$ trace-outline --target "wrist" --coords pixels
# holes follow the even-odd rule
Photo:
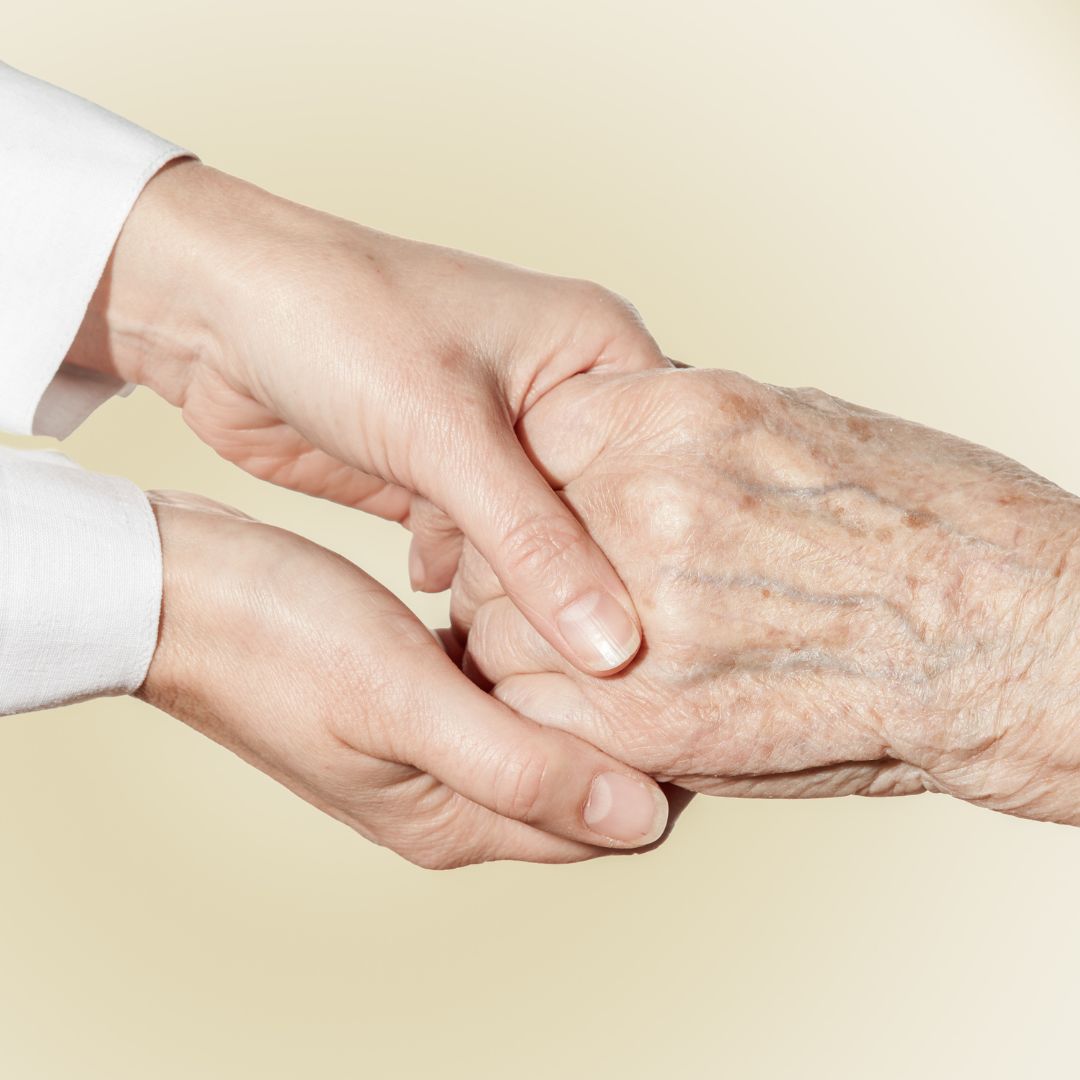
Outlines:
[[[146,677],[136,696],[174,715],[182,702],[188,712],[210,687],[212,680],[211,666],[223,658],[222,645],[229,637],[230,560],[235,556],[228,530],[251,522],[239,512],[199,496],[180,492],[147,492],[158,527],[162,553],[162,600],[157,644]],[[209,550],[216,551],[213,559],[206,558]]]
[[[169,163],[146,185],[125,223],[66,360],[68,364],[116,376],[127,382],[146,385],[174,404],[181,404],[197,366],[222,354],[224,314],[230,301],[226,285],[239,277],[233,249],[243,228],[243,202],[250,204],[265,193],[191,159]]]
[[[993,564],[969,575],[968,587],[979,612],[967,648],[966,677],[955,684],[952,717],[939,760],[930,771],[945,779],[945,790],[987,807],[1041,819],[1080,824],[1080,588],[1080,501],[1061,492],[1061,499],[1041,500],[1033,507],[1025,506],[1008,520],[1015,540],[1008,557],[992,556]],[[1003,587],[1010,578],[1018,587]]]
[[[1068,495],[1068,510],[1061,528],[1049,537],[1042,562],[1044,578],[1030,596],[1025,634],[1018,634],[1017,651],[1004,695],[1006,707],[1012,715],[1023,717],[1034,752],[1056,767],[1075,773],[1080,767],[1080,593],[1080,501]],[[1080,821],[1080,803],[1070,807],[1073,820]],[[1063,821],[1061,814],[1049,815]]]

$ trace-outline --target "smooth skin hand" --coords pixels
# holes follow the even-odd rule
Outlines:
[[[652,843],[664,832],[669,802],[654,782],[568,734],[541,728],[481,691],[465,678],[434,637],[393,595],[343,558],[291,533],[267,526],[196,496],[162,493],[151,495],[162,536],[165,576],[160,640],[140,697],[218,741],[317,807],[421,866],[442,869],[501,858],[552,863],[572,862]]]
[[[1080,500],[1010,460],[954,437],[837,400],[818,390],[769,387],[732,372],[686,370],[624,377],[581,376],[545,398],[522,422],[522,441],[618,568],[642,617],[645,643],[635,662],[611,680],[584,679],[513,610],[479,553],[466,550],[453,592],[456,632],[468,635],[468,666],[505,702],[548,725],[570,731],[657,778],[711,794],[778,797],[945,792],[992,810],[1080,825],[1080,582],[1077,564]]]
[[[410,567],[415,587],[440,591],[451,583],[464,533],[494,567],[507,593],[552,647],[581,670],[603,675],[632,659],[641,642],[631,598],[604,555],[535,469],[514,435],[517,418],[559,384],[581,371],[628,372],[668,366],[631,306],[597,285],[533,273],[463,253],[388,236],[280,199],[194,161],[165,167],[147,186],[126,224],[67,361],[147,385],[181,409],[189,426],[217,452],[260,478],[400,521],[414,533]]]

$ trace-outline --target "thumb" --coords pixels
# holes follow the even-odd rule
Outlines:
[[[471,483],[452,485],[453,494],[443,502],[449,514],[491,566],[506,593],[537,631],[570,663],[587,674],[607,674],[621,669],[637,654],[642,640],[636,611],[623,583],[584,527],[532,464],[509,424],[480,445],[470,471]]]
[[[571,734],[546,727],[521,716],[472,685],[455,670],[443,681],[434,668],[428,670],[428,684],[437,691],[426,708],[416,709],[402,748],[411,764],[433,776],[469,800],[513,820],[522,821],[548,833],[600,847],[635,848],[649,845],[665,832],[669,810],[664,792],[647,776],[627,766]]]

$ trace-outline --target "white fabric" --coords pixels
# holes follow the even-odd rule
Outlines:
[[[19,434],[67,435],[101,402],[124,387],[118,381],[62,365],[127,216],[147,181],[167,162],[187,152],[75,96],[0,64],[0,429]],[[145,496],[128,481],[87,473],[57,454],[0,449],[0,715],[135,690],[143,681],[156,644],[162,584],[161,551],[155,519]]]
[[[0,447],[0,714],[28,711],[102,695],[132,692],[143,683],[156,643],[161,596],[162,566],[156,521],[144,493],[128,480],[89,473],[53,452],[15,451]]]
[[[73,376],[67,368],[57,373],[79,327],[122,226],[147,181],[168,161],[186,155],[186,151],[80,98],[0,63],[0,376],[0,429],[15,433],[65,436],[98,404],[123,384],[99,379],[91,395],[84,380],[79,383],[80,408],[64,407],[64,423],[56,423],[46,406],[34,422],[43,398],[63,397]]]

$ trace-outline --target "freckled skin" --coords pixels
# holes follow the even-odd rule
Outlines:
[[[860,418],[850,417],[847,421],[847,429],[861,442],[868,442],[872,437],[872,428],[869,422]]]
[[[743,396],[737,393],[732,393],[726,403],[728,413],[737,421],[743,423],[756,423],[762,420],[764,415],[762,409],[758,403],[747,396]]]
[[[1080,824],[1080,646],[1075,628],[1080,583],[1071,553],[1080,535],[1080,500],[1008,459],[950,436],[834,399],[820,391],[771,388],[730,372],[688,370],[628,377],[585,376],[572,380],[525,418],[530,447],[622,575],[642,615],[646,645],[634,665],[612,679],[590,679],[573,672],[518,616],[475,551],[466,550],[454,587],[455,626],[468,636],[469,666],[527,715],[574,731],[636,767],[694,790],[719,794],[778,796],[946,792],[988,807],[1031,817]]]
[[[922,509],[911,510],[906,512],[903,519],[903,524],[911,529],[922,529],[930,525],[934,516],[927,511]]]

